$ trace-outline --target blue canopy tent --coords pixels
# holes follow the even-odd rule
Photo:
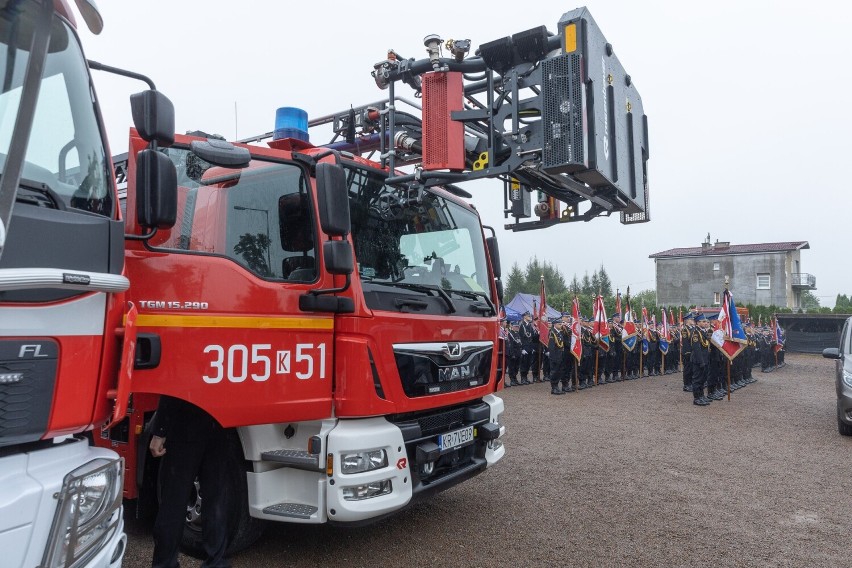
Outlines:
[[[539,309],[538,303],[540,298],[536,295],[523,293],[518,293],[505,307],[507,318],[511,320],[509,316],[510,309],[518,313],[520,318],[524,312],[528,311],[535,316],[536,314],[533,307],[533,301],[535,301],[535,309]],[[549,318],[559,317],[562,313],[548,305],[546,308],[546,316]]]
[[[511,322],[518,321],[522,319],[522,312],[519,312],[507,306],[503,307],[507,321]]]

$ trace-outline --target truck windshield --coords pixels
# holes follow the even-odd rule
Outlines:
[[[40,89],[17,197],[18,201],[61,209],[76,209],[107,216],[113,215],[114,201],[110,171],[86,64],[75,33],[64,20],[54,14],[52,22],[51,36]],[[35,2],[11,3],[0,12],[0,79],[2,83],[0,94],[0,173],[5,169],[5,159],[13,142],[13,131],[21,100],[22,88],[39,5]]]
[[[446,198],[426,190],[401,189],[385,186],[383,174],[348,165],[347,172],[350,194],[352,233],[359,273],[366,286],[370,283],[400,283],[408,285],[422,285],[463,292],[473,292],[490,299],[489,275],[479,219],[475,212]]]

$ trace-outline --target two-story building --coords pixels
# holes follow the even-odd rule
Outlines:
[[[725,276],[729,277],[729,287],[736,303],[793,308],[800,308],[802,290],[816,290],[815,276],[802,272],[800,250],[809,248],[808,241],[800,241],[733,245],[729,242],[717,241],[712,244],[708,233],[706,240],[698,247],[671,249],[649,255],[655,262],[657,301],[658,305],[719,305],[725,284]]]

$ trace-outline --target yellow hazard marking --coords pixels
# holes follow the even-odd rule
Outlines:
[[[296,329],[329,330],[333,329],[334,323],[332,318],[263,317],[235,316],[160,315],[145,314],[137,316],[135,324],[139,327],[176,327],[199,328],[241,328],[264,329]]]
[[[577,50],[577,37],[576,24],[571,24],[567,25],[564,29],[564,43],[565,53],[571,53]]]

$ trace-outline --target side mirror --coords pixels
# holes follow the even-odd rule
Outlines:
[[[823,350],[822,354],[824,358],[835,359],[840,359],[840,353],[838,348],[827,348]]]
[[[343,275],[350,275],[354,270],[353,254],[352,249],[348,241],[341,240],[339,241],[327,241],[323,243],[324,266],[327,271],[332,274]]]
[[[136,196],[137,220],[140,225],[151,228],[166,229],[171,228],[176,223],[177,203],[177,178],[176,169],[172,161],[165,155],[155,150],[145,149],[138,153],[136,167]]]
[[[504,292],[502,281],[499,278],[495,280],[495,285],[497,293],[497,296],[498,300],[501,305],[503,304]]]
[[[169,146],[174,142],[175,120],[174,107],[171,101],[164,95],[158,91],[149,90],[131,95],[130,100],[133,123],[141,138],[148,142],[154,142],[161,146]]]
[[[230,168],[243,168],[248,166],[251,161],[251,156],[250,152],[247,148],[236,146],[227,141],[214,139],[209,139],[206,141],[193,141],[190,145],[192,152],[212,165]]]
[[[501,278],[501,269],[499,249],[497,239],[496,237],[486,237],[486,244],[492,264],[492,270],[495,278],[497,279]]]
[[[316,177],[320,223],[322,230],[330,236],[345,236],[350,232],[351,228],[349,205],[348,189],[345,172],[341,166],[328,163],[318,163],[316,167]]]

